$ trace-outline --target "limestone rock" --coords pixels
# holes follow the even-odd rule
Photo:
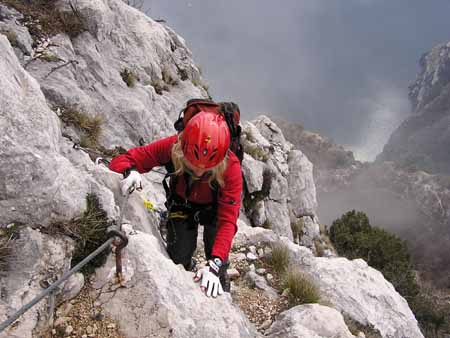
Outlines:
[[[37,82],[22,68],[5,37],[0,35],[0,74],[0,87],[2,91],[0,98],[0,113],[2,120],[0,127],[1,141],[0,156],[3,160],[0,169],[0,214],[4,223],[17,222],[27,223],[31,222],[42,223],[47,221],[50,216],[72,217],[83,209],[85,203],[84,198],[88,190],[87,182],[79,179],[79,174],[64,157],[59,154],[59,143],[61,135],[57,116],[50,110]]]
[[[313,165],[300,150],[294,150],[289,153],[288,161],[289,169],[288,181],[290,202],[290,208],[292,212],[296,217],[300,217],[305,214],[315,214],[317,207],[316,190],[313,175]]]
[[[450,57],[450,43],[436,45],[430,52],[422,56],[420,63],[420,71],[415,82],[410,87],[409,97],[412,104],[414,114],[406,119],[392,134],[381,154],[377,157],[377,161],[394,161],[403,168],[424,170],[430,173],[450,175],[450,156],[448,150],[450,142],[450,131],[448,127],[450,120],[449,108],[450,84]]]
[[[251,285],[249,286],[255,287],[258,289],[262,290],[267,297],[271,299],[277,299],[280,297],[279,296],[275,289],[274,289],[268,285],[266,279],[262,276],[258,275],[255,271],[249,271],[245,276],[245,280]]]
[[[312,337],[335,338],[354,338],[345,323],[342,315],[335,309],[317,304],[306,304],[294,307],[280,314],[276,321],[270,328],[267,334],[269,338],[276,338],[280,337],[287,338],[307,338]]]
[[[14,243],[13,250],[9,259],[13,268],[8,269],[6,278],[0,278],[0,323],[5,320],[21,307],[29,302],[43,291],[42,285],[48,286],[59,278],[70,266],[70,259],[73,246],[69,241],[50,237],[30,228],[23,228],[18,233]],[[0,338],[32,338],[32,331],[41,325],[47,316],[47,305],[48,297],[32,308],[21,317],[17,324],[8,328],[0,334]]]
[[[117,289],[115,296],[111,297],[106,293],[100,294],[100,301],[106,302],[104,309],[106,313],[117,321],[122,331],[127,333],[128,338],[138,338],[149,335],[155,335],[162,337],[259,337],[255,330],[240,310],[232,304],[230,295],[227,293],[215,299],[209,298],[202,294],[198,285],[192,281],[193,273],[184,271],[182,265],[176,266],[158,247],[158,239],[151,235],[132,230],[130,226],[125,228],[129,236],[129,243],[124,253],[124,269],[131,272],[127,283],[128,287]],[[97,273],[95,285],[108,287],[108,282],[114,273],[115,267],[113,259],[109,259],[105,266]]]
[[[244,154],[244,159],[242,163],[242,170],[246,179],[246,183],[247,189],[250,194],[256,191],[261,191],[263,187],[263,176],[264,164],[260,161],[256,160],[248,154]]]
[[[73,275],[65,282],[64,287],[60,296],[60,302],[62,303],[72,299],[76,297],[84,286],[85,281],[84,276],[83,274],[78,272]]]

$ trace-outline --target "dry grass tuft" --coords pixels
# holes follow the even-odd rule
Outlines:
[[[85,21],[78,9],[76,0],[70,1],[71,10],[67,12],[60,11],[56,8],[57,0],[37,0],[33,1],[21,0],[2,0],[2,3],[15,9],[23,14],[31,35],[35,37],[40,37],[44,35],[49,36],[53,36],[60,33],[67,33],[72,39],[88,29]]]
[[[72,258],[72,266],[75,266],[107,240],[107,229],[111,224],[107,217],[107,213],[102,208],[97,196],[93,194],[88,194],[86,198],[86,210],[82,216],[74,218],[68,221],[54,221],[49,227],[47,231],[59,233],[70,237],[76,241],[75,251]],[[105,262],[108,252],[107,250],[95,258],[81,270],[88,274],[92,273],[96,267],[101,266]]]
[[[274,271],[280,274],[286,271],[289,265],[290,258],[289,253],[287,246],[281,243],[276,243],[272,245],[272,252],[269,258],[268,259],[268,263]]]
[[[80,145],[84,147],[96,147],[98,143],[101,133],[101,126],[103,122],[103,118],[99,115],[93,116],[93,117],[73,107],[68,107],[61,109],[60,119],[66,124],[74,127],[81,131],[82,135]]]
[[[297,270],[292,270],[287,272],[283,283],[283,287],[289,289],[289,301],[292,306],[300,305],[301,304],[318,303],[320,299],[319,292],[317,288],[304,274]]]

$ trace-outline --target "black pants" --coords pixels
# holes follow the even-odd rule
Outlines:
[[[198,228],[199,224],[204,225],[203,237],[205,256],[207,260],[212,259],[211,254],[217,232],[216,217],[216,213],[210,210],[190,213],[188,219],[169,219],[168,223],[167,242],[167,250],[170,257],[175,264],[182,264],[187,271],[192,271],[195,265],[192,258],[197,246]],[[219,279],[225,292],[230,292],[230,281],[227,272],[229,265],[228,258],[219,269]]]
[[[169,220],[167,238],[167,250],[170,257],[175,264],[182,264],[186,270],[190,270],[191,268],[192,257],[197,247],[198,227],[199,224],[190,219],[182,220],[175,220]],[[209,224],[204,226],[203,239],[206,259],[211,259],[211,253],[217,230],[217,226]]]

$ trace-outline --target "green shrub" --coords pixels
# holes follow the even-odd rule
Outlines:
[[[53,221],[48,230],[50,231],[66,235],[75,240],[75,250],[73,254],[71,263],[72,267],[77,264],[94,251],[107,240],[107,229],[112,223],[108,221],[106,212],[103,209],[96,195],[92,194],[88,194],[86,198],[86,211],[79,217],[74,218],[67,222],[59,221]],[[106,250],[95,258],[80,271],[90,275],[95,268],[103,265],[107,258],[108,250]]]
[[[281,243],[276,243],[272,245],[272,252],[269,258],[268,259],[268,263],[273,269],[275,271],[280,274],[286,271],[289,265],[290,258],[289,253],[287,246]]]
[[[318,239],[317,238],[312,242],[314,242],[314,246],[316,251],[316,255],[319,257],[323,257],[325,252],[325,247],[323,243]]]
[[[59,57],[54,54],[48,52],[44,52],[39,56],[39,60],[40,59],[47,62],[57,62],[61,60]]]
[[[169,87],[163,81],[159,79],[155,80],[151,80],[153,81],[149,84],[152,86],[153,86],[155,90],[158,95],[163,95],[164,90],[165,91],[169,91]]]
[[[189,78],[188,73],[186,69],[179,68],[178,67],[177,72],[180,77],[182,81],[188,80]]]
[[[173,77],[171,73],[168,69],[163,69],[162,72],[162,80],[168,85],[174,86],[178,84],[178,80]]]
[[[284,279],[283,288],[288,289],[289,291],[288,297],[290,305],[294,306],[302,304],[317,303],[319,302],[320,298],[318,289],[304,274],[297,270],[288,271]]]
[[[265,150],[257,145],[246,145],[244,149],[246,153],[253,157],[254,159],[259,160],[265,162],[267,161],[269,157]]]
[[[362,258],[371,266],[381,271],[385,277],[392,283],[398,292],[408,299],[412,298],[418,293],[418,288],[412,266],[411,259],[406,242],[385,230],[370,225],[367,215],[362,212],[356,212],[353,210],[343,215],[340,219],[334,221],[329,231],[331,240],[339,254],[351,259]]]
[[[442,297],[438,296],[438,292],[429,287],[422,287],[420,292],[410,303],[411,308],[420,324],[423,331],[426,337],[440,337],[443,332],[450,333],[450,304]]]
[[[120,73],[121,76],[123,81],[127,84],[128,87],[134,87],[137,81],[137,76],[130,70],[126,68],[124,68]]]

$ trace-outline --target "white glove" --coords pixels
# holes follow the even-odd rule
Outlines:
[[[215,298],[219,295],[223,294],[223,289],[218,276],[218,269],[213,263],[209,262],[208,264],[211,264],[211,266],[206,266],[197,272],[194,277],[195,282],[201,281],[200,288],[201,286],[202,291],[206,292],[206,296],[210,297],[211,296]],[[216,271],[213,266],[217,268]]]
[[[137,190],[142,190],[142,178],[140,174],[136,171],[135,170],[131,170],[129,174],[126,178],[122,180],[121,185],[121,191],[123,196],[127,196],[125,195],[130,194],[136,189]]]

